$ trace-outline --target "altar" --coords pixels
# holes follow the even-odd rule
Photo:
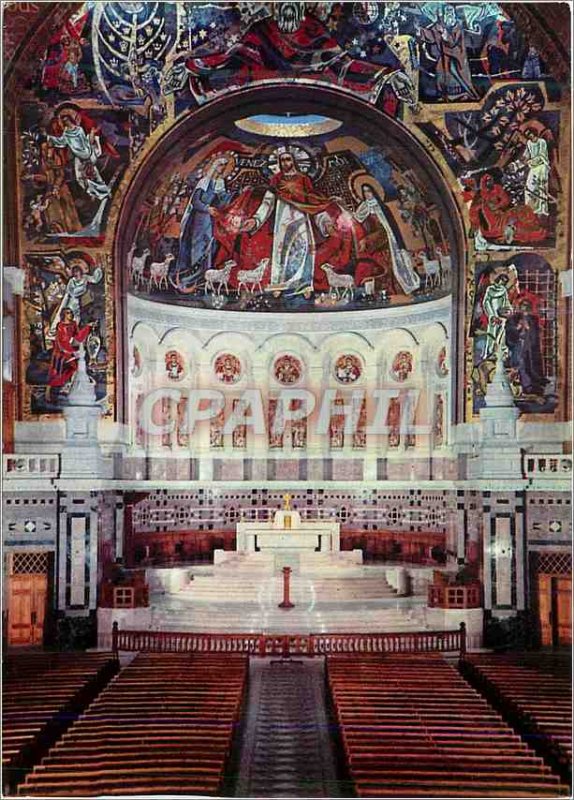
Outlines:
[[[329,520],[302,521],[299,511],[287,508],[277,512],[272,520],[263,522],[240,522],[237,526],[237,552],[249,553],[281,550],[297,551],[307,551],[323,553],[340,551],[340,524]]]
[[[284,507],[276,512],[271,520],[257,521],[241,521],[237,524],[236,535],[236,548],[235,552],[223,551],[214,551],[214,566],[239,567],[275,571],[285,566],[289,566],[297,572],[304,573],[314,571],[339,569],[362,564],[362,553],[359,549],[351,552],[340,552],[340,524],[332,520],[303,520],[299,511],[291,507],[291,499],[289,495],[284,496]]]

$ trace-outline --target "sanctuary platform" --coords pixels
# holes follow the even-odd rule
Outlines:
[[[357,566],[339,571],[337,575],[329,575],[324,571],[300,573],[295,566],[291,576],[290,597],[294,607],[286,611],[278,607],[283,597],[283,579],[280,573],[269,574],[266,570],[259,571],[224,563],[220,566],[191,568],[189,576],[179,591],[162,592],[159,584],[162,576],[154,575],[156,591],[151,594],[151,627],[158,630],[180,630],[221,632],[302,633],[321,632],[422,630],[425,626],[424,609],[426,598],[421,594],[409,597],[400,596],[388,581],[385,568]]]
[[[276,512],[271,520],[237,523],[236,551],[214,550],[214,564],[146,569],[146,581],[150,595],[149,607],[129,610],[99,609],[99,629],[105,637],[115,619],[122,628],[199,632],[280,634],[285,633],[369,633],[455,629],[463,620],[467,626],[470,645],[479,646],[482,627],[482,609],[455,609],[428,607],[428,589],[435,577],[435,568],[403,564],[364,565],[362,550],[340,552],[340,524],[331,520],[302,520],[299,512],[291,507],[291,497],[285,494],[283,509]],[[288,608],[284,605],[286,579],[289,586]]]

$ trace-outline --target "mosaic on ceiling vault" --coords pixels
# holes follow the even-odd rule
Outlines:
[[[464,269],[467,417],[480,409],[497,354],[502,356],[521,412],[555,412],[560,374],[559,272],[566,268],[563,203],[568,134],[567,99],[536,45],[497,4],[420,2],[282,3],[91,2],[56,5],[40,36],[21,46],[6,24],[9,55],[18,51],[19,62],[7,88],[17,110],[20,258],[27,275],[21,372],[26,382],[24,417],[60,412],[76,370],[78,347],[85,346],[89,373],[109,417],[116,415],[115,306],[120,270],[127,271],[130,292],[150,300],[219,309],[318,311],[384,308],[428,301],[453,292],[460,270]],[[453,264],[451,220],[445,219],[424,176],[414,166],[400,161],[382,135],[376,140],[332,115],[302,118],[238,117],[209,142],[190,142],[186,157],[170,167],[138,200],[136,235],[126,245],[126,263],[115,265],[112,257],[118,212],[133,175],[171,126],[185,115],[243,88],[295,85],[331,89],[362,102],[404,125],[431,155],[457,199],[465,231],[468,264]],[[21,3],[5,9],[18,23]]]
[[[158,120],[165,114],[166,97],[175,96],[180,109],[202,104],[231,89],[290,78],[330,84],[396,114],[400,103],[477,101],[499,80],[537,80],[547,77],[540,53],[525,39],[496,3],[392,2],[275,2],[188,3],[184,2],[87,2],[53,32],[34,76],[33,86],[41,96],[59,98],[95,96],[107,103],[143,109]]]

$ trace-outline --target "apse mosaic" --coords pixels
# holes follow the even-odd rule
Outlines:
[[[303,373],[303,367],[301,362],[297,357],[290,355],[286,355],[278,357],[274,364],[273,372],[275,380],[279,383],[285,386],[291,386],[297,384],[301,380]]]
[[[61,413],[74,380],[79,351],[85,350],[87,367],[107,416],[114,416],[117,374],[114,318],[118,285],[140,300],[219,311],[322,312],[407,308],[466,290],[466,363],[467,418],[481,409],[498,351],[502,353],[518,409],[528,414],[555,412],[560,364],[559,272],[567,267],[563,234],[566,218],[564,176],[568,161],[568,94],[556,79],[552,51],[541,52],[533,30],[508,4],[423,2],[153,2],[54,3],[47,23],[37,35],[38,4],[10,4],[5,11],[5,58],[18,64],[8,77],[9,104],[15,107],[19,259],[26,274],[21,374],[25,381],[24,418]],[[157,142],[186,115],[199,114],[236,91],[237,114],[202,137],[192,136],[139,193],[130,212],[136,223],[118,250],[118,217],[136,171],[152,162]],[[314,113],[269,114],[269,106],[240,114],[241,89],[275,86],[287,99],[294,84],[318,93]],[[385,134],[385,123],[404,126],[441,173],[444,184],[438,188],[406,149],[400,152]],[[247,375],[238,355],[222,352],[212,367],[217,383],[234,385]],[[352,384],[363,377],[361,353],[342,353],[333,374],[339,384]],[[446,219],[442,197],[450,191],[459,210],[467,263],[456,263],[453,220]],[[382,113],[376,133],[343,111],[350,98]],[[167,383],[183,381],[194,369],[176,349],[161,367]],[[387,377],[409,382],[409,352],[389,354]],[[339,93],[341,112],[322,112],[320,94],[325,89]],[[126,349],[130,374],[140,376],[146,353]],[[439,378],[457,371],[444,354],[429,366]],[[19,45],[29,28],[31,41]]]
[[[337,359],[334,365],[334,375],[337,381],[343,384],[350,384],[355,382],[360,379],[363,370],[361,361],[356,355],[350,354],[344,354]]]
[[[440,377],[444,377],[448,375],[449,371],[447,349],[446,347],[442,347],[439,352],[437,359],[436,367],[437,373]]]
[[[408,351],[400,351],[394,358],[392,363],[391,370],[392,377],[399,382],[405,382],[413,370],[413,355]]]
[[[242,376],[242,368],[241,363],[238,357],[229,353],[223,353],[216,357],[214,364],[214,372],[218,381],[224,384],[233,384],[238,382]]]
[[[184,376],[185,370],[183,358],[176,350],[170,350],[165,356],[165,369],[167,377],[171,381],[180,381]]]
[[[131,376],[135,378],[139,377],[142,373],[144,364],[143,363],[143,359],[140,352],[138,348],[134,345],[131,352],[130,365],[130,372]]]
[[[133,293],[156,301],[218,309],[268,311],[323,311],[403,305],[435,299],[450,291],[452,269],[450,235],[425,178],[409,166],[403,153],[374,144],[353,127],[335,119],[318,115],[287,116],[263,114],[236,120],[232,130],[198,149],[190,142],[179,159],[170,151],[169,163],[137,207],[136,235],[129,249],[127,268]]]

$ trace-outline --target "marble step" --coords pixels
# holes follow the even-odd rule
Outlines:
[[[223,588],[207,592],[186,592],[187,597],[196,602],[215,603],[235,603],[239,605],[244,605],[248,603],[267,604],[281,601],[283,597],[282,591],[265,592],[257,590],[231,593]],[[303,603],[335,603],[339,602],[356,604],[365,601],[388,600],[394,597],[380,593],[367,593],[363,592],[349,593],[331,593],[315,592],[311,590],[297,590],[291,589],[290,594],[291,600]]]
[[[161,619],[167,622],[189,619],[214,618],[220,618],[234,622],[240,622],[249,618],[260,618],[264,616],[268,617],[272,615],[286,617],[288,612],[289,618],[301,617],[319,619],[327,619],[348,624],[351,619],[359,624],[363,621],[376,620],[396,621],[398,623],[408,622],[414,618],[421,619],[423,615],[423,610],[410,613],[398,610],[384,610],[380,609],[369,612],[361,609],[360,618],[356,619],[355,612],[327,610],[315,607],[314,608],[295,605],[286,613],[277,606],[272,606],[268,608],[243,609],[240,613],[232,613],[227,609],[219,609],[209,604],[202,605],[186,611],[160,610],[153,609],[152,615],[154,619]]]
[[[152,627],[159,630],[210,632],[271,632],[275,633],[348,632],[360,633],[389,631],[393,632],[423,630],[425,626],[424,608],[406,609],[387,609],[361,610],[360,614],[343,610],[325,612],[296,606],[288,611],[284,611],[277,608],[244,610],[240,613],[234,613],[228,609],[207,605],[195,607],[187,613],[179,611],[154,609],[152,620]]]
[[[309,600],[328,602],[342,602],[395,597],[396,593],[388,583],[380,578],[348,579],[324,579],[314,580],[297,578],[290,582],[290,595],[302,602]],[[283,590],[283,578],[273,578],[261,581],[245,578],[230,577],[223,581],[215,577],[197,576],[181,592],[197,600],[210,600],[216,602],[242,602],[259,600],[263,597],[281,599]]]

